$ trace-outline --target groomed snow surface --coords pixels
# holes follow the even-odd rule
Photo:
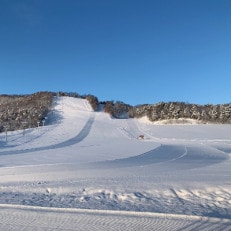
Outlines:
[[[6,231],[11,230],[19,231],[40,230],[134,230],[231,230],[231,125],[200,125],[191,120],[189,124],[182,125],[150,124],[143,120],[131,119],[114,119],[102,112],[93,112],[87,100],[67,97],[54,98],[54,105],[44,127],[29,129],[22,131],[8,132],[6,141],[6,134],[0,133],[0,230]],[[144,135],[144,139],[138,139],[139,135]]]

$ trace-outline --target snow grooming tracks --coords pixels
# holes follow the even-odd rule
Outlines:
[[[130,139],[135,139],[136,137],[130,132],[129,132],[128,128],[124,127],[121,127],[117,128],[121,133]]]
[[[95,163],[97,165],[104,165],[108,167],[118,167],[116,168],[123,167],[128,167],[141,166],[159,164],[174,161],[178,159],[183,158],[187,153],[186,147],[180,146],[165,145],[161,145],[156,148],[142,154],[122,159],[118,159],[110,161],[107,161]]]
[[[210,149],[211,153],[205,154],[205,150],[201,147],[187,147],[183,145],[164,145],[162,144],[156,148],[142,154],[122,159],[117,159],[109,161],[98,162],[91,164],[96,167],[97,166],[103,168],[116,168],[135,167],[139,167],[164,164],[171,167],[171,162],[176,162],[174,163],[178,165],[178,169],[182,169],[186,168],[190,169],[199,167],[208,166],[213,164],[219,163],[228,159],[228,154],[224,154],[224,153],[215,149]],[[207,156],[207,158],[204,157]]]
[[[1,230],[8,231],[8,230],[15,231],[19,231],[44,230],[49,231],[53,230],[60,231],[69,230],[100,231],[105,230],[110,231],[121,230],[132,231],[136,230],[138,231],[142,230],[146,231],[161,230],[170,231],[179,230],[198,230],[202,231],[215,230],[219,230],[226,231],[230,230],[231,220],[205,217],[201,216],[194,216],[170,214],[153,213],[147,212],[137,212],[121,211],[101,210],[78,209],[60,208],[54,208],[40,207],[16,205],[10,205],[0,204],[0,224]]]
[[[92,125],[94,121],[94,114],[91,114],[90,118],[88,120],[80,132],[74,137],[70,139],[57,144],[42,147],[26,149],[18,150],[6,151],[0,152],[0,156],[3,155],[20,154],[32,152],[39,151],[48,150],[53,149],[64,148],[68,146],[76,144],[80,142],[87,137],[90,132]]]

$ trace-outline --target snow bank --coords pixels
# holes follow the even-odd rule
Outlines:
[[[147,116],[145,116],[138,119],[141,123],[149,124],[164,125],[172,125],[170,124],[177,125],[175,124],[180,125],[191,125],[204,124],[203,122],[198,120],[192,119],[182,118],[176,119],[172,119],[156,121],[153,122],[149,120]]]

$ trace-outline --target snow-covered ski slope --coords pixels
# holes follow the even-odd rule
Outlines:
[[[113,119],[108,115],[102,112],[93,112],[87,100],[67,97],[54,98],[54,107],[47,120],[46,126],[27,130],[23,136],[24,131],[8,132],[7,141],[4,133],[0,134],[0,230],[133,230],[231,230],[231,125],[157,125],[147,124],[135,119]],[[143,140],[137,139],[138,135],[145,135]]]

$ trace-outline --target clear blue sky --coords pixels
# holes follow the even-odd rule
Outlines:
[[[39,91],[59,91],[76,92],[82,94],[93,94],[101,100],[119,100],[132,105],[148,103],[179,101],[202,104],[211,103],[231,103],[231,0],[225,0],[38,0],[0,0],[0,94],[27,94]]]

